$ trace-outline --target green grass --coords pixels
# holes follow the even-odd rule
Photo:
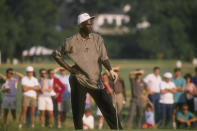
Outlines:
[[[161,75],[165,72],[169,71],[172,72],[175,67],[176,61],[174,60],[112,60],[111,62],[112,66],[120,66],[121,68],[120,75],[125,81],[127,97],[127,103],[124,108],[122,112],[123,117],[123,121],[122,122],[124,127],[124,123],[125,123],[128,116],[129,111],[130,91],[130,86],[128,76],[129,72],[136,69],[143,69],[147,72],[146,73],[145,75],[151,72],[152,72],[152,68],[155,66],[160,66],[161,68]],[[14,68],[17,72],[25,73],[25,70],[26,66],[31,65],[34,67],[37,75],[38,77],[38,71],[40,68],[44,68],[48,69],[50,68],[54,68],[58,66],[54,61],[50,62],[43,62],[31,64],[29,63],[15,65],[11,65],[5,64],[0,65],[0,73],[6,74],[5,73],[6,68],[10,67]],[[21,131],[31,130],[42,131],[48,131],[63,130],[67,129],[68,130],[72,130],[74,129],[72,120],[72,116],[71,109],[68,114],[68,118],[64,125],[62,129],[56,129],[55,127],[51,129],[49,128],[41,128],[40,126],[39,119],[37,116],[36,121],[36,125],[35,129],[24,127]],[[9,131],[11,131],[18,130],[18,126],[16,122],[12,122],[11,116],[9,114],[9,118],[7,126],[0,124],[0,131],[4,131],[3,130],[2,126],[5,126],[4,130]],[[183,74],[187,73],[191,73],[193,74],[194,67],[191,63],[183,62],[183,66],[182,70]],[[17,115],[19,116],[21,109],[21,92],[20,83],[19,85],[18,92]],[[92,100],[92,111],[94,115],[96,111],[95,105],[94,107],[94,103]],[[96,121],[95,122],[95,127],[97,127],[98,119],[99,118],[95,117]],[[105,122],[104,129],[109,129],[106,123]],[[158,130],[162,131],[165,129],[160,129]],[[170,131],[170,129],[166,129],[164,130],[169,130]],[[132,131],[136,131],[138,130],[134,130]],[[158,129],[153,129],[156,130]]]

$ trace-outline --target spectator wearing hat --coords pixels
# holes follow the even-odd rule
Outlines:
[[[149,74],[143,79],[146,84],[147,84],[149,92],[149,98],[152,103],[153,103],[155,110],[155,117],[156,123],[158,122],[160,118],[158,117],[160,117],[159,112],[159,108],[160,92],[160,85],[162,80],[160,76],[160,68],[156,66],[156,67],[153,68],[153,73]]]
[[[176,116],[177,121],[178,125],[178,128],[187,128],[185,127],[191,128],[195,128],[197,124],[197,117],[195,117],[195,115],[191,112],[188,110],[188,105],[186,104],[185,103],[182,107],[181,111],[178,112]]]
[[[166,72],[164,75],[164,78],[165,80],[161,82],[160,87],[160,91],[161,93],[159,103],[160,101],[160,115],[159,126],[163,125],[163,123],[161,122],[165,121],[165,126],[168,126],[171,120],[172,113],[173,109],[174,100],[173,98],[173,94],[176,93],[176,87],[174,83],[172,81],[171,83],[172,74],[170,72]]]
[[[33,76],[34,68],[32,66],[28,66],[26,69],[27,74],[26,76],[22,78],[21,82],[23,93],[22,110],[20,117],[19,123],[19,128],[22,128],[22,124],[27,111],[28,107],[30,107],[31,113],[31,120],[32,128],[34,128],[35,127],[34,122],[34,118],[35,108],[37,100],[37,91],[39,91],[39,88],[40,90],[38,79]]]
[[[127,123],[127,127],[133,127],[133,121],[135,113],[136,112],[137,112],[136,115],[137,121],[136,119],[137,128],[141,128],[142,121],[144,110],[144,106],[147,99],[148,93],[148,91],[146,83],[142,81],[142,74],[144,74],[144,70],[136,70],[138,71],[134,71],[130,72],[129,77],[131,85],[131,92],[132,96],[130,105],[130,109],[129,118]],[[133,78],[133,75],[135,75],[135,78]]]
[[[185,90],[186,83],[185,79],[181,76],[181,69],[179,68],[175,68],[174,71],[174,76],[171,81],[175,84],[176,88],[176,93],[174,95],[174,106],[172,118],[173,126],[173,128],[176,128],[176,115],[177,111],[181,109],[182,105],[184,105],[186,103],[186,99],[184,90]]]
[[[10,109],[11,111],[11,115],[12,113],[13,120],[16,120],[16,113],[17,97],[17,92],[18,82],[23,76],[24,75],[18,72],[14,71],[14,69],[10,68],[9,67],[6,71],[6,76],[5,76],[2,74],[0,74],[0,78],[2,78],[3,79],[5,83],[2,86],[2,91],[4,95],[3,98],[2,106],[3,112],[3,123],[6,124],[7,124],[7,117]],[[18,76],[16,77],[12,76],[14,75]]]
[[[109,72],[111,77],[114,81],[118,78],[116,73],[112,70],[105,46],[103,38],[97,34],[92,32],[93,22],[94,17],[92,17],[87,13],[83,13],[78,15],[79,32],[71,37],[65,40],[64,44],[61,47],[54,51],[53,55],[58,64],[59,64],[71,73],[69,80],[71,87],[71,96],[72,108],[73,118],[75,129],[83,129],[83,125],[82,118],[84,113],[85,105],[85,98],[87,91],[91,95],[100,109],[107,122],[111,129],[122,129],[121,123],[117,117],[115,108],[110,100],[109,102],[108,96],[101,81],[102,64]],[[69,65],[62,56],[67,56],[74,62],[73,66]]]

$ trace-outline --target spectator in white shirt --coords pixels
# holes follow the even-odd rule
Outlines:
[[[40,89],[38,79],[33,76],[33,72],[34,70],[32,66],[29,66],[26,68],[27,76],[23,77],[21,81],[22,88],[23,92],[22,111],[20,117],[19,124],[20,122],[19,127],[20,128],[22,128],[22,124],[28,108],[29,106],[31,109],[31,120],[32,128],[34,128],[35,127],[34,122],[34,118],[35,108],[37,100],[37,93],[39,90]]]
[[[51,96],[52,89],[52,85],[50,85],[50,81],[46,78],[46,73],[47,73],[46,69],[41,69],[40,71],[41,77],[39,81],[41,89],[40,88],[40,92],[38,98],[38,108],[40,112],[41,127],[42,125],[42,127],[46,126],[44,124],[45,111],[47,111],[49,120],[49,127],[52,127],[53,111],[53,104]]]
[[[15,71],[11,68],[8,68],[6,71],[7,76],[5,76],[2,74],[0,74],[0,78],[2,78],[5,82],[2,87],[2,91],[4,94],[2,105],[3,113],[3,122],[6,126],[7,122],[7,117],[9,112],[9,108],[11,111],[11,115],[12,113],[13,120],[16,120],[16,113],[17,97],[17,92],[18,80],[22,78],[23,76],[24,75],[20,73]],[[12,76],[15,75],[14,74],[18,76],[16,77]]]
[[[160,76],[160,68],[158,67],[154,67],[153,69],[153,73],[152,73],[148,75],[144,78],[144,82],[147,84],[149,92],[149,98],[153,104],[155,108],[155,117],[156,123],[158,122],[160,118],[159,117],[159,107],[160,91],[160,84],[162,80]]]
[[[86,130],[90,130],[94,129],[94,118],[91,113],[91,110],[90,109],[86,109],[85,112],[84,116],[83,117],[83,129]]]
[[[171,121],[173,109],[174,100],[173,98],[173,94],[176,93],[176,87],[174,83],[172,81],[171,83],[172,74],[170,72],[166,72],[164,75],[165,81],[161,81],[163,82],[160,84],[161,95],[160,96],[160,115],[159,126],[163,125],[163,121],[165,121],[165,127],[168,126]]]

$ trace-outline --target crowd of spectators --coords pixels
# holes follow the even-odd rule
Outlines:
[[[134,128],[142,129],[153,128],[195,128],[197,123],[197,68],[195,70],[195,75],[187,74],[183,77],[180,68],[175,68],[174,73],[166,72],[162,75],[160,73],[160,67],[153,67],[153,72],[143,77],[146,71],[141,69],[137,69],[129,73],[131,96],[130,101],[128,101],[124,79],[119,74],[120,71],[120,67],[116,67],[112,69],[119,75],[117,81],[113,82],[109,76],[109,72],[105,71],[102,75],[102,81],[104,88],[109,95],[109,99],[113,104],[117,111],[118,117],[124,123],[122,119],[122,110],[125,104],[130,102],[130,106],[125,127],[129,129]],[[70,106],[70,98],[71,88],[69,82],[69,76],[64,68],[60,67],[53,69],[48,69],[43,68],[39,70],[39,77],[36,77],[34,69],[31,65],[26,68],[26,74],[22,74],[16,71],[12,68],[8,68],[6,71],[6,75],[0,74],[0,78],[3,83],[1,89],[3,96],[0,102],[2,112],[0,116],[3,120],[4,125],[6,125],[9,111],[10,111],[15,122],[17,118],[16,116],[17,102],[18,84],[20,81],[22,92],[22,101],[21,112],[19,118],[19,128],[23,128],[24,122],[29,126],[33,128],[35,127],[35,116],[39,115],[41,127],[53,127],[54,125],[58,128],[62,128],[62,124],[65,122]],[[87,93],[85,103],[85,110],[83,118],[83,127],[88,130],[95,128],[94,115],[92,114],[91,101],[91,95]],[[103,129],[104,117],[97,106],[96,113],[98,117],[98,129]]]

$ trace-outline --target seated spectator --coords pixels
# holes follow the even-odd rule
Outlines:
[[[97,107],[96,115],[99,117],[98,129],[100,130],[103,129],[104,119],[104,117],[99,108]]]
[[[177,114],[177,118],[176,118],[178,123],[178,127],[180,128],[193,127],[193,128],[196,127],[197,117],[194,116],[194,114],[188,111],[188,105],[183,105],[182,107],[182,111],[178,112]]]
[[[161,94],[160,99],[160,113],[159,126],[163,125],[163,121],[165,121],[165,126],[168,126],[171,121],[173,109],[174,100],[173,98],[173,94],[176,93],[176,87],[174,83],[172,81],[171,83],[172,74],[170,72],[166,72],[164,75],[165,80],[160,84],[160,90]]]
[[[155,123],[154,118],[154,106],[149,99],[148,101],[147,99],[147,103],[145,111],[145,122],[142,126],[143,129],[152,128],[153,128]]]
[[[86,130],[90,130],[94,129],[94,118],[91,113],[91,110],[90,109],[86,109],[85,112],[84,116],[83,117],[83,129]]]

